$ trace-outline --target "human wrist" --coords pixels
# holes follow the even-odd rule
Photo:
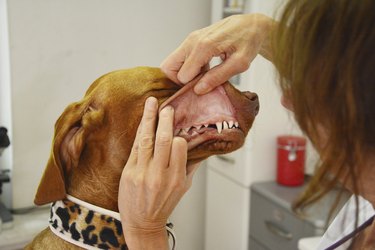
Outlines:
[[[167,231],[165,227],[161,228],[155,229],[126,229],[124,233],[125,239],[127,245],[130,250],[144,250],[155,249],[168,250],[169,248],[168,239],[168,235]]]
[[[249,14],[250,18],[252,18],[252,22],[256,25],[259,36],[262,41],[258,53],[265,58],[271,61],[272,61],[271,37],[271,35],[272,31],[273,32],[277,25],[277,22],[273,19],[263,14],[257,13],[253,14]]]

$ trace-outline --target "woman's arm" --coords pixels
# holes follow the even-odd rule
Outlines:
[[[205,28],[192,32],[178,48],[165,59],[161,66],[164,73],[175,82],[186,83],[190,81],[203,71],[207,71],[198,83],[194,90],[198,94],[203,94],[223,83],[233,76],[242,72],[248,69],[252,60],[255,58],[258,53],[270,60],[272,59],[270,39],[270,34],[277,24],[273,19],[261,14],[245,14],[243,15],[233,15]],[[208,65],[213,57],[220,57],[224,61],[217,66],[208,70]]]
[[[187,166],[187,143],[185,139],[173,136],[173,129],[174,111],[172,107],[168,106],[162,109],[157,120],[158,112],[158,104],[157,99],[153,97],[149,97],[146,102],[142,119],[138,129],[131,153],[122,173],[120,181],[119,194],[118,198],[119,208],[125,239],[130,250],[168,249],[168,240],[166,228],[167,220],[179,201],[191,185],[193,176],[199,164],[196,164]]]

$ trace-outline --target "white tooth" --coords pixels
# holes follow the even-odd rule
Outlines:
[[[229,124],[225,121],[223,121],[223,128],[224,130],[229,128],[228,125]]]
[[[186,134],[190,129],[190,127],[186,128],[183,129]]]
[[[195,126],[198,131],[202,126],[203,125],[201,125],[197,125],[199,126]]]
[[[235,122],[235,127],[238,128],[239,127],[239,123],[237,122]]]
[[[203,125],[207,128],[209,125],[210,124],[205,124]]]
[[[192,134],[192,136],[198,135],[199,134],[195,131],[193,131]]]
[[[222,122],[217,122],[216,124],[219,135],[220,134],[222,130]]]
[[[234,122],[233,121],[229,121],[229,128],[231,129],[233,126]]]

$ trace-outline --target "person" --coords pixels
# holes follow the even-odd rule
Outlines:
[[[339,184],[351,191],[354,195],[347,205],[347,209],[339,214],[323,237],[318,249],[375,249],[375,225],[374,219],[375,189],[373,182],[375,175],[375,50],[375,0],[288,0],[278,22],[261,14],[248,14],[231,16],[205,28],[192,32],[178,48],[165,59],[161,66],[166,75],[176,82],[185,84],[203,72],[203,76],[193,90],[198,94],[206,93],[235,75],[248,69],[253,59],[259,54],[272,62],[276,67],[283,96],[282,103],[286,108],[292,110],[297,123],[313,144],[320,156],[320,162],[306,190],[295,203],[295,210],[300,210],[313,203]],[[186,143],[182,138],[172,136],[173,109],[169,108],[161,111],[156,136],[153,132],[156,126],[157,104],[153,98],[146,101],[144,114],[131,155],[121,177],[119,195],[119,207],[126,239],[130,249],[168,249],[165,225],[170,214],[190,185],[197,166],[186,166]],[[222,63],[209,69],[209,63],[213,57],[221,57]],[[134,194],[128,198],[124,192]]]

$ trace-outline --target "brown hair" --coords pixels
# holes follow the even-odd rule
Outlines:
[[[316,201],[329,191],[334,188],[339,180],[350,186],[354,194],[358,194],[358,167],[363,161],[365,152],[373,151],[375,147],[375,9],[375,0],[290,0],[283,11],[279,27],[276,31],[273,38],[273,60],[279,72],[280,83],[283,93],[292,103],[296,120],[303,131],[313,143],[320,155],[320,162],[311,181],[305,192],[294,204],[295,210],[300,210]]]

